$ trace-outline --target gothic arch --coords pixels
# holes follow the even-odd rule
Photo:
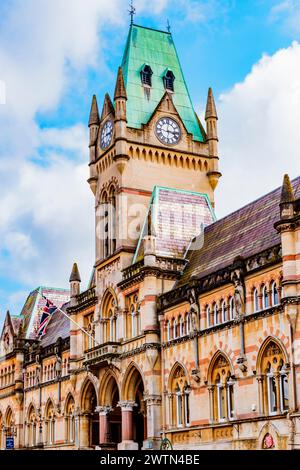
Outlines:
[[[31,402],[27,408],[26,419],[28,421],[32,412],[33,411],[36,416],[36,408],[33,402]]]
[[[277,449],[278,451],[278,442],[279,432],[277,428],[272,422],[268,422],[261,428],[258,439],[258,450],[266,449],[265,445],[264,447],[264,442],[265,438],[268,434],[272,436],[274,442],[274,446],[273,449]]]
[[[98,397],[99,396],[98,389],[97,385],[94,382],[90,377],[86,377],[81,388],[80,399],[80,407],[82,411],[89,411],[91,407],[91,403],[90,400],[94,391],[95,394],[96,400],[95,408],[99,402]]]
[[[210,383],[211,381],[212,374],[216,364],[220,357],[223,357],[228,364],[229,364],[230,372],[233,376],[234,372],[234,369],[231,361],[228,355],[223,351],[219,349],[216,352],[211,359],[208,367],[207,376],[207,382]]]
[[[67,395],[66,400],[65,398],[64,413],[65,417],[67,414],[70,403],[71,402],[73,401],[74,405],[75,408],[75,400],[74,396],[70,391]]]
[[[272,336],[268,336],[261,345],[257,355],[256,369],[259,373],[263,372],[261,370],[262,360],[267,347],[272,343],[276,344],[281,351],[283,355],[286,364],[290,361],[289,360],[288,354],[284,345],[281,341],[281,340]]]
[[[135,391],[137,390],[140,384],[142,384],[145,390],[145,381],[142,373],[140,369],[136,363],[132,362],[127,368],[125,372],[122,384],[121,392],[121,396],[123,400],[134,400]]]
[[[190,381],[190,379],[186,368],[184,364],[178,361],[176,361],[172,367],[172,368],[169,375],[168,384],[168,390],[171,390],[172,386],[172,382],[174,377],[174,375],[179,368],[182,369],[183,373],[189,385]]]
[[[120,396],[120,390],[117,378],[115,374],[112,370],[108,370],[105,374],[101,382],[99,396],[99,402],[100,406],[112,405],[111,404],[111,403],[113,396],[113,392],[116,386],[117,388]]]
[[[10,405],[7,408],[4,419],[5,425],[7,427],[9,427],[14,421],[14,414]]]
[[[112,287],[108,287],[105,291],[101,301],[100,308],[101,313],[103,316],[103,313],[106,307],[107,303],[112,297],[115,302],[115,306],[118,306],[118,299],[116,293]]]
[[[53,411],[55,415],[55,408],[53,399],[50,396],[47,400],[44,410],[44,418],[47,419],[47,414],[48,416],[49,411],[51,408],[52,406],[53,410]]]

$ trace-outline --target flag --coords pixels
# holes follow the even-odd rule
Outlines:
[[[46,301],[46,304],[43,309],[38,328],[37,333],[38,336],[40,337],[44,336],[46,332],[46,328],[52,315],[57,309],[57,307],[49,300],[44,296],[43,296]]]

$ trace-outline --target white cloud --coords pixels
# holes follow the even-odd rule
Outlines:
[[[0,241],[0,276],[21,287],[15,295],[8,294],[2,285],[0,297],[7,304],[12,301],[12,313],[18,313],[23,293],[39,284],[59,286],[67,286],[69,273],[74,259],[79,262],[84,288],[88,281],[94,260],[94,201],[87,183],[88,169],[87,128],[80,123],[68,128],[40,129],[36,117],[38,113],[55,111],[72,84],[86,80],[87,67],[108,71],[102,56],[104,29],[115,27],[119,29],[128,24],[127,6],[120,0],[82,0],[10,0],[9,5],[0,2],[0,103],[4,97],[4,82],[6,86],[6,105],[0,107]],[[156,0],[150,3],[145,0],[137,2],[138,13],[159,14],[167,4],[169,0]]]
[[[278,3],[277,3],[271,8],[269,18],[270,22],[282,21],[282,26],[286,33],[290,35],[296,35],[300,33],[300,0],[284,0]]]
[[[220,154],[220,165],[223,176],[219,185],[217,199],[217,211],[219,215],[227,213],[281,185],[283,174],[288,172],[292,178],[299,175],[299,159],[300,137],[299,129],[300,115],[300,45],[295,41],[290,47],[278,51],[272,56],[264,55],[242,82],[235,85],[231,91],[222,95],[219,102]]]

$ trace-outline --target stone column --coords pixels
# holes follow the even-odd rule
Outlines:
[[[89,425],[90,427],[89,416],[86,414],[82,414],[80,417],[80,448],[86,448],[90,447],[90,432]]]
[[[257,376],[256,379],[258,383],[258,411],[259,415],[262,415],[264,412],[264,405],[263,386],[263,377],[261,376]]]
[[[133,409],[137,404],[133,401],[124,401],[119,403],[122,413],[122,442],[118,446],[118,450],[138,450],[138,444],[133,441]]]
[[[100,445],[109,443],[109,417],[108,419],[109,414],[112,410],[113,409],[109,406],[98,406],[95,411],[99,413],[99,441]]]
[[[161,431],[161,409],[162,399],[161,395],[150,395],[145,397],[145,401],[147,410],[147,434],[146,439],[144,442],[143,448],[147,449],[151,448],[152,449],[158,449],[160,445],[161,439],[160,433]]]
[[[214,401],[213,396],[214,390],[214,386],[208,386],[209,398],[209,408],[210,416],[209,420],[211,424],[212,423],[214,422]]]

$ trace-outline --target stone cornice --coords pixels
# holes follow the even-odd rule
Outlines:
[[[124,359],[130,357],[140,354],[148,350],[154,349],[156,350],[160,350],[161,348],[161,344],[159,343],[146,343],[141,346],[132,350],[125,352],[120,355],[120,359]]]
[[[235,326],[239,323],[234,319],[223,323],[206,328],[188,335],[167,341],[162,343],[162,347],[163,349],[171,347],[181,343],[183,343],[193,339],[195,336],[200,337],[209,335],[221,330],[229,329]],[[281,303],[280,305],[263,310],[253,313],[245,315],[243,318],[243,322],[246,323],[262,318],[276,314],[281,313],[284,308]]]
[[[191,288],[196,288],[199,295],[229,284],[232,284],[231,274],[237,267],[236,262],[234,262],[230,265],[201,278],[192,278],[189,283],[183,285],[162,295],[158,298],[157,305],[158,313],[188,300],[188,293]],[[257,271],[279,263],[282,261],[281,252],[281,245],[277,245],[272,247],[243,260],[242,260],[244,275],[245,276],[249,275]]]

